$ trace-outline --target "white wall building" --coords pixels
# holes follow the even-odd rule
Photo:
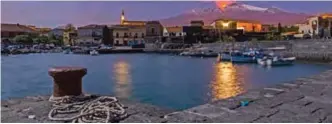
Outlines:
[[[100,25],[86,25],[88,26],[80,27],[78,29],[78,36],[77,43],[81,45],[88,44],[100,44],[102,43],[103,35],[103,28],[106,26]]]

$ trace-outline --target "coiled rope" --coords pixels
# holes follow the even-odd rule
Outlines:
[[[49,112],[48,117],[49,119],[55,121],[61,121],[77,123],[102,123],[117,122],[127,117],[127,114],[122,104],[121,105],[115,97],[103,96],[97,97],[99,96],[91,95],[85,95],[83,96],[73,96],[55,97],[51,97],[50,100],[52,102],[56,102],[53,104],[54,108]],[[75,115],[71,117],[67,117],[70,115]]]

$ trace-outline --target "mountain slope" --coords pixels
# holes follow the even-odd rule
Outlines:
[[[233,3],[226,7],[223,11],[216,7],[210,8],[204,8],[194,9],[190,11],[180,14],[176,16],[160,20],[163,25],[168,26],[185,25],[189,25],[190,21],[193,20],[203,20],[205,23],[207,25],[211,23],[215,20],[221,18],[239,19],[244,20],[252,20],[259,21],[263,24],[278,24],[279,22],[283,25],[289,25],[298,23],[303,21],[310,15],[288,12],[286,11],[275,7],[267,8],[258,7],[241,3]]]

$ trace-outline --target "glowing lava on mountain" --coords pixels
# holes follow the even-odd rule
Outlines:
[[[229,5],[236,2],[234,1],[236,0],[226,0],[220,1],[218,0],[214,2],[216,3],[216,4],[219,9],[223,10]]]

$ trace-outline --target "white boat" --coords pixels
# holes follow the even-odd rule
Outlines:
[[[99,55],[98,51],[94,50],[92,50],[91,52],[90,50],[90,55],[95,56],[95,55]]]
[[[269,57],[265,57],[261,58],[258,58],[257,61],[258,64],[264,66],[279,66],[292,65],[293,63],[296,59],[296,57],[279,58],[277,57],[267,58]]]

